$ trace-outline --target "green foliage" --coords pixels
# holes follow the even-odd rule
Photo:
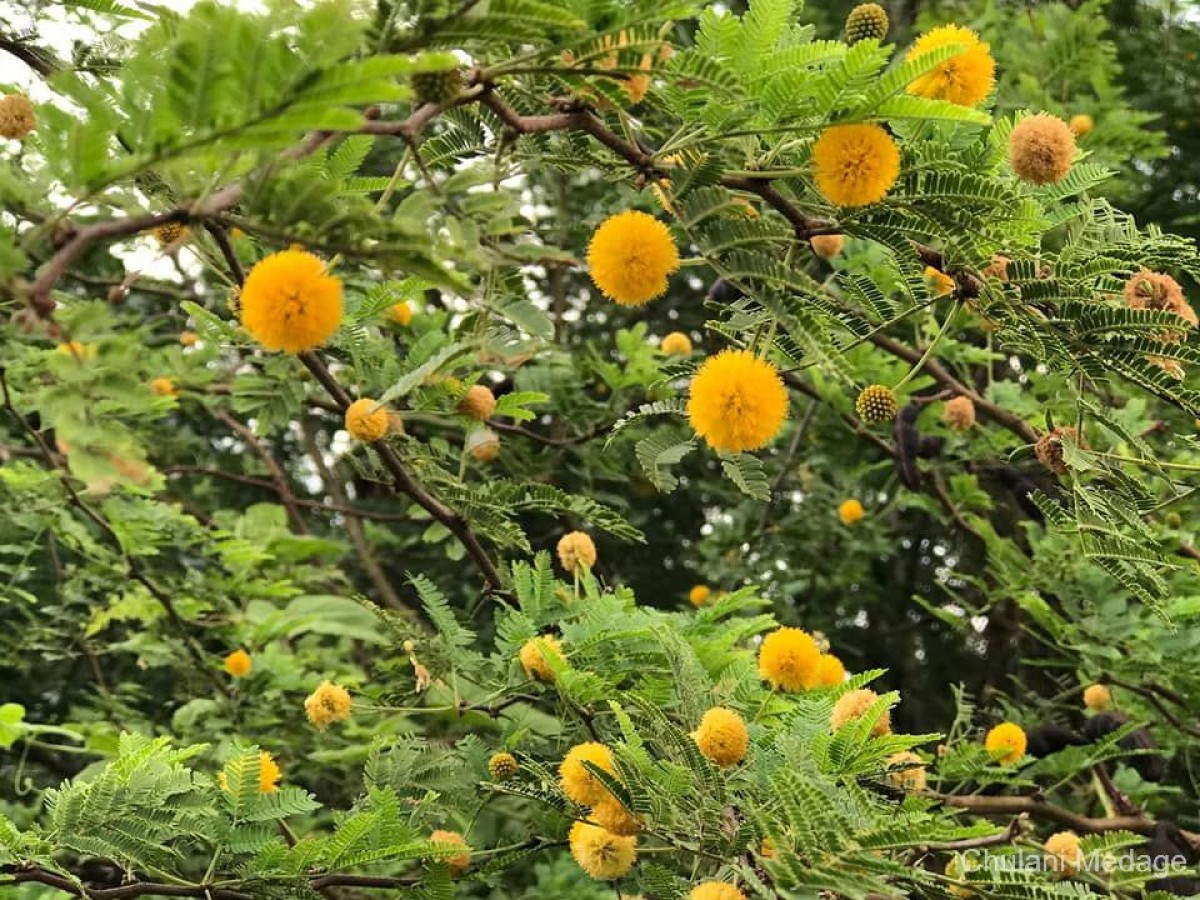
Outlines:
[[[615,882],[620,894],[684,898],[700,880],[723,880],[756,897],[982,896],[1045,900],[1150,894],[1156,873],[1090,866],[1070,879],[1018,864],[1066,822],[1083,833],[1083,850],[1109,862],[1177,822],[1180,851],[1197,852],[1195,746],[1200,664],[1191,634],[1200,610],[1194,527],[1200,358],[1191,307],[1131,308],[1125,285],[1142,268],[1174,277],[1186,299],[1200,278],[1195,242],[1117,206],[1163,172],[1164,140],[1124,86],[1132,66],[1109,22],[1125,5],[923,4],[916,24],[952,19],[977,26],[999,63],[995,96],[971,108],[907,93],[913,80],[955,59],[957,46],[905,60],[904,17],[887,41],[840,41],[843,11],[782,0],[719,4],[611,0],[339,1],[303,5],[198,3],[185,12],[104,2],[68,3],[54,13],[93,39],[57,48],[49,27],[0,11],[0,48],[36,72],[36,131],[0,148],[0,389],[0,886],[22,900],[65,894],[301,898],[393,891],[416,897],[607,896],[566,847],[572,823],[600,815],[564,792],[559,763],[574,744],[604,742],[615,767],[584,766],[637,828],[638,863]],[[267,354],[238,321],[247,271],[292,244],[318,255],[343,287],[341,327],[325,344],[300,354]],[[689,381],[724,347],[747,349],[774,366],[789,393],[787,420],[764,449],[716,453],[688,418]],[[590,234],[611,214],[636,208],[665,221],[682,261],[664,296],[634,309],[603,299],[586,274]],[[880,123],[901,150],[900,174],[879,203],[835,206],[816,187],[813,145],[830,125]],[[1047,186],[1022,183],[1007,160],[1014,123],[1038,110],[1095,118],[1068,176]],[[769,689],[756,652],[765,633],[798,623],[851,674],[792,693]],[[720,705],[746,723],[748,752],[728,768],[706,755],[699,722]],[[389,433],[372,443],[347,436],[344,407],[363,397],[389,413]],[[983,747],[987,728],[1006,719],[1033,737],[1023,759],[1005,764]],[[856,417],[853,398],[870,383],[897,393],[898,419],[873,426]],[[1081,688],[1109,684],[1119,715],[1081,708]],[[454,70],[463,76],[423,104],[410,85]],[[725,384],[731,421],[755,406],[754,390]],[[485,422],[461,401],[474,384],[497,396]],[[834,730],[834,706],[864,689],[864,712]],[[557,542],[577,530],[596,543],[578,566]],[[278,305],[303,316],[313,297],[280,283]],[[497,751],[515,754],[517,773],[494,780],[487,761]],[[686,334],[695,352],[664,356],[661,335]],[[320,705],[326,681],[349,693],[351,709]],[[467,852],[431,839],[435,829],[464,834]],[[815,253],[810,237],[841,236],[838,253]],[[951,398],[972,403],[969,422],[946,413]],[[167,222],[188,229],[161,242],[151,232]],[[966,863],[978,848],[996,854],[986,869]]]

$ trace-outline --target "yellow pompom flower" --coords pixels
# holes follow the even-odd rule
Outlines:
[[[79,341],[68,341],[70,342],[61,343],[56,346],[55,351],[61,353],[73,356],[77,359],[93,358],[96,354],[96,349],[93,345],[85,344]]]
[[[813,686],[816,680],[820,663],[820,650],[811,635],[801,629],[790,627],[782,627],[764,637],[759,650],[758,665],[760,675],[775,689],[786,691],[796,691]]]
[[[737,887],[727,883],[715,881],[706,881],[695,886],[689,894],[689,900],[746,900],[746,895]]]
[[[931,266],[927,266],[924,270],[924,280],[932,296],[940,297],[952,294],[956,289],[956,284],[953,278],[949,275]]]
[[[278,789],[278,784],[281,778],[281,770],[274,758],[267,750],[260,751],[258,773],[259,784],[258,791],[261,794],[275,793]],[[226,792],[230,790],[226,774],[222,771],[218,774],[217,778],[220,789]]]
[[[1091,133],[1094,127],[1094,121],[1091,115],[1084,113],[1080,113],[1071,117],[1068,124],[1070,129],[1076,138],[1081,138],[1086,136]]]
[[[891,768],[887,775],[888,782],[897,788],[906,791],[915,792],[924,791],[927,785],[926,771],[923,760],[916,754],[910,751],[901,751],[888,757],[886,761]]]
[[[493,414],[497,402],[494,393],[486,385],[476,384],[470,387],[458,404],[458,411],[462,414],[482,422],[487,419]]]
[[[1077,874],[1082,866],[1084,859],[1079,838],[1074,832],[1064,831],[1053,834],[1045,841],[1044,848],[1050,870],[1065,876]]]
[[[832,654],[824,653],[819,658],[815,682],[815,686],[827,687],[840,685],[845,681],[846,669],[840,658]]]
[[[347,407],[344,417],[344,425],[348,433],[356,440],[364,442],[374,442],[383,438],[389,430],[389,415],[385,408],[379,407],[375,400],[368,398],[360,398]]]
[[[689,592],[688,598],[690,603],[696,607],[702,606],[711,596],[711,589],[706,585],[694,585]]]
[[[616,777],[616,772],[611,751],[606,745],[596,742],[589,742],[575,745],[567,754],[559,768],[561,787],[565,795],[573,801],[581,805],[590,806],[601,802],[610,797],[610,793],[601,781],[594,776],[584,764],[586,761]]]
[[[865,511],[863,506],[859,500],[851,498],[846,500],[839,505],[838,510],[838,516],[843,525],[848,526],[852,526],[862,519],[865,515]]]
[[[880,125],[870,123],[831,126],[826,129],[813,146],[812,155],[816,187],[827,201],[837,206],[856,207],[875,203],[884,197],[898,178],[900,169],[900,151],[893,139]]]
[[[592,806],[589,816],[590,820],[611,833],[624,836],[637,835],[642,829],[642,822],[625,808],[620,801],[611,795]]]
[[[491,777],[498,781],[502,781],[512,778],[517,772],[519,767],[516,758],[509,752],[498,752],[490,757],[488,764],[488,770]]]
[[[588,248],[587,259],[591,280],[605,296],[624,306],[641,306],[666,292],[668,287],[668,276],[678,270],[680,262],[677,248],[666,225],[646,213],[635,211],[626,211],[608,218],[594,233]]]
[[[342,317],[342,282],[328,273],[324,263],[315,255],[299,249],[288,249],[263,258],[250,271],[239,294],[242,324],[265,349],[297,353],[310,350],[320,345],[336,332]]]
[[[250,673],[253,664],[251,656],[241,647],[226,656],[223,662],[224,671],[231,676],[237,678],[244,678]]]
[[[562,536],[557,545],[557,555],[564,570],[573,574],[579,571],[581,564],[591,568],[597,560],[597,553],[594,542],[588,534],[580,531],[574,531]]]
[[[760,449],[774,438],[782,426],[788,411],[788,395],[778,371],[772,364],[745,350],[726,350],[706,360],[692,380],[687,410],[692,428],[716,451],[740,452]]]
[[[991,92],[995,79],[995,63],[988,44],[981,41],[976,32],[958,25],[946,25],[929,31],[918,39],[905,57],[906,61],[915,60],[928,53],[952,45],[962,45],[963,51],[938,64],[908,85],[908,93],[926,98],[943,100],[963,106],[973,106],[984,100]]]
[[[726,768],[736,765],[744,759],[749,745],[749,735],[745,722],[739,714],[732,710],[722,707],[714,707],[704,714],[696,730],[692,735],[702,755],[722,768]]]
[[[159,396],[176,396],[176,388],[173,379],[166,377],[160,377],[151,380],[150,385],[153,392]]]
[[[413,312],[409,303],[402,301],[391,306],[388,312],[389,319],[394,322],[402,326],[407,326],[411,323],[413,316]]]
[[[1007,765],[1017,762],[1024,756],[1027,745],[1027,738],[1023,729],[1014,723],[1004,722],[992,728],[985,737],[985,749],[997,762]]]
[[[551,635],[545,635],[526,641],[519,651],[519,660],[527,677],[549,682],[554,681],[554,672],[546,661],[547,656],[552,655],[557,658],[561,659],[563,655],[561,645],[558,639]]]
[[[694,349],[691,341],[686,334],[679,332],[671,332],[664,337],[661,344],[661,352],[665,355],[669,356],[680,355],[690,355]]]
[[[1083,692],[1084,705],[1089,709],[1095,711],[1104,711],[1112,708],[1112,697],[1110,689],[1105,684],[1091,684]]]
[[[453,873],[460,873],[470,866],[471,858],[471,848],[467,844],[463,835],[458,832],[438,829],[431,832],[429,839],[431,843],[443,845],[440,849],[458,851],[451,855],[439,858]]]
[[[631,869],[636,859],[637,837],[617,835],[598,826],[577,820],[570,831],[569,842],[571,855],[587,874],[596,880],[614,880],[623,876]]]
[[[350,716],[352,708],[352,698],[347,690],[329,681],[324,681],[305,700],[305,709],[308,720],[321,731],[331,724],[345,720]]]
[[[851,722],[859,720],[866,714],[880,697],[868,688],[851,691],[839,698],[832,711],[830,722],[832,730],[836,731]],[[875,722],[871,730],[871,735],[878,737],[890,733],[891,729],[890,711],[885,709]]]

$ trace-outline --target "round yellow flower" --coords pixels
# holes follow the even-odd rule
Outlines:
[[[488,764],[488,772],[496,781],[504,781],[514,776],[517,772],[519,767],[516,758],[509,752],[498,752],[490,757]]]
[[[476,384],[470,387],[458,405],[458,411],[462,414],[482,422],[487,419],[493,414],[497,402],[493,392],[486,385]]]
[[[595,742],[588,742],[577,745],[570,750],[559,767],[561,787],[565,795],[578,804],[588,806],[600,803],[611,796],[605,785],[584,766],[585,761],[615,776],[616,772],[611,750],[603,744]]]
[[[1112,708],[1112,697],[1110,689],[1105,684],[1091,684],[1083,691],[1083,699],[1086,707],[1094,711],[1104,711]]]
[[[646,213],[635,211],[626,211],[608,218],[594,233],[588,248],[587,260],[592,281],[605,296],[624,306],[641,306],[666,292],[668,287],[668,277],[680,268],[678,251],[666,225]]]
[[[687,410],[692,428],[716,451],[742,452],[759,449],[769,443],[779,431],[787,415],[789,395],[775,366],[745,350],[726,350],[706,360],[692,380]]]
[[[34,130],[36,126],[36,113],[31,103],[25,95],[13,94],[0,98],[0,138],[21,140]]]
[[[782,627],[764,637],[759,651],[758,666],[760,674],[773,688],[788,691],[796,691],[813,686],[817,677],[820,663],[820,650],[811,635],[801,629],[790,627]]]
[[[321,731],[331,724],[345,720],[351,715],[352,701],[349,691],[329,681],[324,681],[305,699],[305,709],[308,720]]]
[[[1077,874],[1082,866],[1084,859],[1079,838],[1074,832],[1064,831],[1053,834],[1045,841],[1044,850],[1048,858],[1047,862],[1051,871],[1068,876]]]
[[[452,855],[441,857],[440,861],[446,864],[453,873],[460,873],[470,866],[471,858],[471,848],[467,844],[463,835],[458,832],[438,829],[431,832],[429,839],[431,843],[443,845],[440,849],[459,851]]]
[[[348,433],[356,440],[364,442],[373,442],[382,439],[389,431],[389,417],[387,409],[378,406],[375,400],[368,398],[360,398],[349,405],[344,414],[344,425]]]
[[[562,567],[569,573],[575,574],[582,564],[590,568],[596,563],[597,554],[594,542],[588,534],[580,531],[574,531],[562,536],[557,545],[557,554]]]
[[[744,759],[749,745],[749,736],[745,722],[739,714],[732,710],[722,707],[716,707],[707,711],[703,716],[697,729],[692,735],[702,755],[722,768],[726,768],[736,765]]]
[[[865,511],[863,506],[859,500],[851,498],[846,500],[839,505],[838,510],[838,516],[843,525],[852,526],[862,519],[865,515]]]
[[[877,202],[885,196],[898,178],[900,169],[900,152],[892,137],[880,125],[869,123],[834,126],[827,128],[813,146],[812,154],[816,187],[827,201],[838,206],[857,207]]]
[[[886,761],[891,768],[887,774],[887,778],[890,784],[899,789],[914,792],[924,791],[927,785],[926,770],[923,761],[920,756],[910,751],[901,751],[888,757]]]
[[[642,829],[640,818],[633,815],[614,797],[610,795],[592,807],[589,816],[590,820],[611,833],[624,836],[637,835]]]
[[[278,789],[278,784],[281,778],[281,770],[274,758],[268,751],[260,751],[258,773],[259,786],[258,790],[259,794],[275,793]],[[217,777],[221,791],[229,792],[229,788],[226,774],[222,770]]]
[[[706,881],[695,886],[689,894],[689,900],[746,900],[746,895],[737,887],[727,883],[715,881]]]
[[[253,664],[251,656],[243,649],[239,648],[226,656],[223,663],[224,671],[231,676],[237,678],[244,678],[250,673]]]
[[[527,677],[549,682],[554,681],[554,672],[546,661],[546,656],[553,654],[557,658],[562,658],[562,649],[559,640],[552,635],[544,635],[526,641],[519,651],[519,660]]]
[[[569,840],[571,855],[586,873],[596,880],[614,880],[623,876],[631,869],[636,859],[637,836],[622,836],[583,821],[576,821],[571,830]]]
[[[830,721],[832,730],[836,731],[851,722],[862,718],[879,698],[875,692],[868,689],[858,689],[850,692],[839,698],[832,711]],[[891,729],[890,711],[885,709],[873,725],[871,733],[874,737],[890,733]]]
[[[185,347],[192,347],[198,342],[199,338],[195,332],[189,331],[185,331],[180,334],[179,339],[180,344]]]
[[[840,685],[845,681],[846,671],[844,664],[836,655],[824,653],[819,657],[815,686],[827,687]]]
[[[68,341],[70,342],[61,343],[56,346],[56,352],[73,356],[77,359],[93,358],[96,354],[96,349],[93,345],[85,344],[79,341]]]
[[[1086,136],[1091,133],[1094,127],[1094,121],[1091,115],[1084,113],[1080,113],[1071,117],[1068,124],[1070,129],[1076,138],[1081,138]]]
[[[1027,736],[1021,727],[1011,722],[1004,722],[991,729],[985,737],[985,748],[997,762],[1007,765],[1017,762],[1024,756],[1027,745]]]
[[[932,30],[918,38],[906,56],[905,61],[918,59],[927,53],[952,45],[962,45],[963,51],[940,63],[908,85],[907,93],[932,99],[938,99],[965,106],[975,106],[991,93],[995,79],[995,62],[990,53],[989,45],[981,41],[975,31],[956,25],[946,25]]]
[[[150,385],[153,392],[159,396],[176,396],[176,388],[172,378],[166,377],[160,377],[151,380]]]
[[[342,316],[342,282],[328,274],[324,264],[317,256],[302,250],[288,249],[263,258],[251,270],[240,292],[241,322],[265,349],[297,353],[310,350],[320,345],[336,332]]]
[[[689,602],[696,607],[702,606],[711,596],[711,589],[706,585],[694,585],[690,590],[688,596]]]
[[[394,322],[402,326],[407,326],[411,323],[413,316],[413,312],[409,303],[403,301],[393,305],[388,312],[389,319]]]
[[[1026,117],[1016,124],[1011,132],[1009,144],[1009,161],[1014,171],[1021,179],[1036,185],[1044,185],[1061,181],[1070,171],[1076,151],[1074,135],[1066,124],[1056,117],[1046,114],[1039,114]]]
[[[691,341],[687,335],[681,332],[671,332],[663,338],[660,349],[663,354],[668,356],[681,355],[690,355],[693,351],[693,346]]]

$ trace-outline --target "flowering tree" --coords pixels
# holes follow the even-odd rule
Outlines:
[[[1063,119],[1060,95],[999,66],[986,29],[932,24],[898,42],[882,6],[857,5],[836,33],[804,24],[793,0],[752,0],[743,11],[672,0],[503,0],[362,4],[332,0],[255,12],[203,1],[183,15],[94,2],[77,15],[108,42],[64,60],[31,27],[0,43],[37,81],[0,99],[3,432],[0,753],[0,886],[20,898],[423,896],[872,897],[1061,897],[1191,891],[1199,844],[1191,763],[1200,695],[1196,551],[1185,522],[1197,469],[1194,312],[1183,291],[1200,267],[1192,242],[1136,222],[1105,198],[1116,164],[1154,159],[1158,143],[1103,124],[1127,109],[1118,91]],[[1095,31],[1095,6],[1035,14],[1052,36]],[[1102,49],[1089,71],[1114,75]]]

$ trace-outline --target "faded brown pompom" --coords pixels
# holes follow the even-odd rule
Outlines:
[[[1047,114],[1038,114],[1022,119],[1012,130],[1009,145],[1009,158],[1013,169],[1019,177],[1028,182],[1038,185],[1052,184],[1061,180],[1070,172],[1076,149],[1074,136],[1067,124],[1055,117]]]
[[[1009,258],[1000,254],[996,254],[993,258],[990,264],[982,270],[981,274],[986,277],[990,277],[995,278],[1004,283],[1008,283],[1008,270]]]
[[[838,233],[829,235],[818,235],[811,238],[810,243],[815,254],[824,259],[829,259],[841,253],[844,247],[844,237]]]
[[[886,386],[878,384],[867,386],[859,395],[855,404],[855,410],[860,419],[869,424],[879,424],[894,419],[898,410],[897,400],[893,391]]]
[[[1063,426],[1041,436],[1034,446],[1034,452],[1039,462],[1046,468],[1055,474],[1061,476],[1067,474],[1069,470],[1064,460],[1063,441],[1063,435],[1068,436],[1082,449],[1089,449],[1085,440],[1079,437],[1077,430],[1073,427]]]
[[[849,14],[845,22],[846,43],[853,45],[864,39],[872,38],[881,41],[886,37],[889,27],[889,18],[884,8],[876,3],[864,3],[854,7]]]
[[[975,407],[973,401],[967,396],[957,396],[946,402],[943,412],[943,419],[950,428],[956,431],[965,431],[974,426],[976,419]]]
[[[458,410],[462,414],[479,421],[485,421],[492,415],[496,406],[496,399],[492,391],[484,385],[476,384],[469,389],[459,403]]]
[[[24,138],[36,128],[36,116],[32,103],[22,94],[11,94],[0,98],[0,137],[19,140]]]
[[[1194,328],[1198,323],[1197,315],[1185,299],[1181,287],[1171,276],[1143,269],[1136,273],[1126,282],[1124,290],[1127,303],[1131,308],[1156,310],[1172,312],[1187,320]]]

